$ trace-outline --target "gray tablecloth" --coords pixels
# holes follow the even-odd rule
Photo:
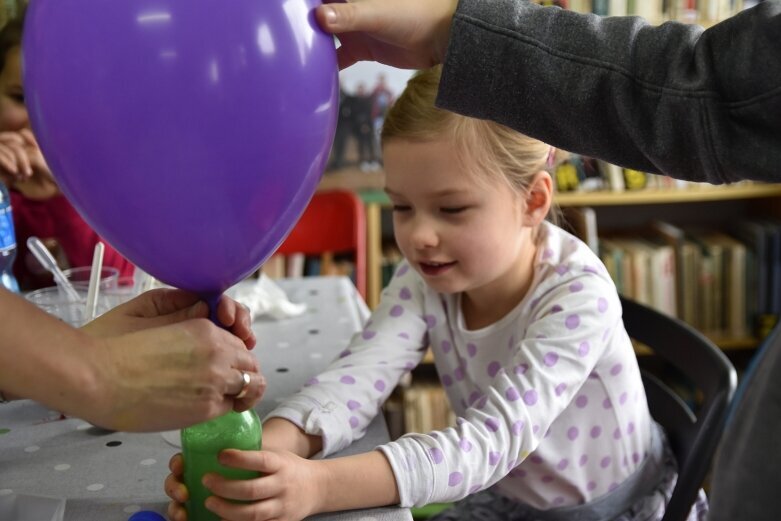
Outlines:
[[[168,460],[178,449],[169,443],[161,433],[141,434],[102,431],[78,419],[61,419],[59,414],[29,400],[0,405],[0,495],[27,494],[66,498],[65,521],[126,521],[131,514],[140,510],[152,510],[164,514],[168,502],[163,489]],[[333,277],[313,277],[277,281],[292,301],[307,303],[307,310],[302,316],[278,321],[259,319],[252,324],[259,342],[254,351],[268,380],[268,391],[256,410],[262,417],[281,400],[301,387],[306,380],[320,371],[344,348],[351,335],[358,331],[367,315],[366,307],[348,279]],[[311,519],[349,521],[394,521],[411,519],[409,510],[399,508],[380,508],[319,515]],[[388,434],[384,420],[380,415],[370,426],[365,436],[339,454],[344,455],[367,451],[388,440]],[[175,439],[175,433],[169,433],[168,438]]]

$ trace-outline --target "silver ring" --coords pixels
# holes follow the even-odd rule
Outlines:
[[[242,382],[242,387],[240,391],[234,396],[234,399],[241,399],[246,396],[249,389],[251,382],[251,377],[249,373],[241,370]]]

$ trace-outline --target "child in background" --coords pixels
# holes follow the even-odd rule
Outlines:
[[[22,82],[21,65],[21,46],[24,15],[24,10],[20,16],[6,24],[0,31],[0,180],[8,186],[11,196],[18,252],[13,271],[22,289],[28,290],[52,284],[51,277],[27,249],[26,241],[29,236],[37,236],[55,251],[62,250],[67,266],[91,266],[94,246],[101,239],[80,216],[60,191],[30,129]],[[104,265],[119,268],[120,278],[133,276],[134,266],[106,243]]]
[[[603,265],[584,243],[545,220],[552,203],[552,182],[546,168],[553,167],[555,152],[550,146],[498,124],[449,113],[434,107],[441,69],[437,67],[417,74],[388,114],[382,134],[387,190],[393,204],[395,238],[405,257],[367,325],[337,361],[269,415],[264,423],[263,451],[223,451],[222,464],[261,471],[264,477],[244,482],[208,475],[203,482],[215,494],[206,504],[223,519],[300,519],[319,512],[398,504],[406,508],[436,502],[458,502],[437,516],[436,520],[661,520],[676,478],[676,465],[660,428],[651,420],[633,347],[623,325],[618,294]],[[307,460],[316,453],[333,454],[361,436],[403,374],[417,365],[430,345],[441,382],[458,419],[455,426],[432,433],[408,434],[369,453],[327,460]],[[171,461],[172,474],[166,481],[172,519],[182,519],[186,492],[181,482],[182,460],[178,454]],[[703,496],[689,519],[703,519],[707,510]],[[222,498],[252,501],[239,505]]]

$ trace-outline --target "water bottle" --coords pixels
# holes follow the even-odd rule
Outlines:
[[[208,473],[217,473],[229,479],[250,479],[259,477],[259,472],[226,467],[218,463],[217,457],[222,450],[230,448],[244,450],[261,450],[261,423],[254,409],[239,413],[232,411],[218,418],[183,429],[181,435],[181,439],[184,462],[184,482],[190,495],[186,505],[188,521],[219,521],[219,517],[204,506],[204,501],[213,494],[202,485],[202,477]]]
[[[0,282],[6,289],[19,294],[19,288],[18,283],[12,271],[14,261],[16,257],[17,247],[14,229],[10,195],[5,185],[0,182]]]

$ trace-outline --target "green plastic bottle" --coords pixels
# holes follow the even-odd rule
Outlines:
[[[255,411],[251,409],[241,413],[234,412],[182,430],[181,437],[184,466],[184,481],[189,493],[189,499],[186,504],[188,515],[188,521],[219,521],[219,517],[205,507],[204,502],[212,494],[202,485],[201,478],[208,473],[217,473],[230,479],[250,479],[259,477],[259,472],[226,467],[218,463],[217,456],[222,450],[230,448],[245,450],[259,450],[261,446],[261,423]]]

